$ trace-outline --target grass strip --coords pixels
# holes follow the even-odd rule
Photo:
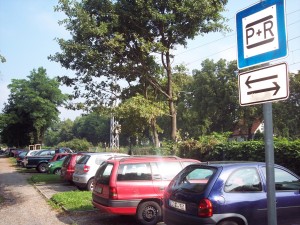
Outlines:
[[[36,175],[32,175],[29,179],[29,182],[34,184],[43,183],[58,183],[63,182],[60,176],[55,174],[34,174]]]
[[[94,210],[94,208],[91,202],[92,200],[92,192],[88,191],[81,191],[77,190],[75,191],[63,192],[55,194],[52,196],[51,200],[62,207],[70,211],[81,211]]]

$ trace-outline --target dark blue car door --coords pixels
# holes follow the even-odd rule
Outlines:
[[[278,225],[300,225],[300,182],[298,177],[283,168],[275,168],[275,181],[276,197],[277,215],[277,219]]]

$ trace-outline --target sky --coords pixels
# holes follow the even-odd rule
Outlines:
[[[64,28],[58,24],[58,21],[64,18],[64,14],[59,12],[54,12],[54,7],[58,4],[58,0],[0,0],[0,54],[6,58],[6,63],[0,63],[0,110],[2,111],[4,105],[7,101],[10,92],[6,85],[10,84],[12,79],[26,79],[32,70],[41,67],[46,68],[48,77],[52,78],[59,75],[72,75],[74,71],[68,71],[60,66],[60,64],[47,60],[49,56],[61,51],[55,38],[60,38],[69,39],[70,35]],[[175,57],[172,65],[182,64],[186,65],[191,72],[194,69],[201,69],[201,62],[208,58],[217,61],[222,58],[228,61],[237,60],[237,44],[235,16],[239,12],[250,6],[259,2],[258,0],[229,0],[223,15],[228,19],[227,25],[233,30],[227,34],[217,33],[212,33],[201,36],[197,36],[193,40],[189,40],[186,49],[180,46],[173,53]],[[276,60],[280,62],[286,61],[290,72],[300,71],[300,4],[299,0],[286,0],[286,22],[288,46],[288,56],[284,59]],[[74,119],[81,114],[81,111],[72,111],[59,107],[61,120]],[[64,93],[70,93],[70,90],[65,87],[60,87]]]

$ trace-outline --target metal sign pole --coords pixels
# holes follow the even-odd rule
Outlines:
[[[268,225],[277,225],[276,199],[275,185],[274,164],[274,150],[273,129],[272,106],[272,102],[268,102],[263,104],[264,126],[264,133],[265,149],[266,169],[267,197],[268,219]]]

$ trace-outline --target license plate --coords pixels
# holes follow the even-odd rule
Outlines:
[[[183,203],[178,202],[171,200],[169,200],[169,206],[180,210],[185,211],[186,209],[186,205]]]
[[[73,181],[78,181],[79,179],[80,178],[74,177],[73,176]]]
[[[94,191],[101,194],[102,192],[102,187],[96,186],[94,189]]]

